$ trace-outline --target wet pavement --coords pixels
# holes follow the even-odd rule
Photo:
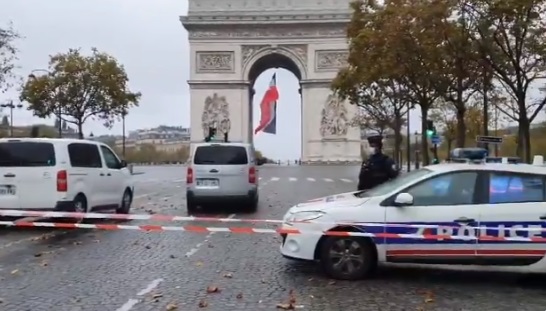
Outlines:
[[[0,310],[18,311],[37,310],[80,311],[239,310],[277,310],[290,304],[297,310],[338,311],[343,310],[546,310],[546,277],[526,278],[513,274],[467,272],[411,268],[382,268],[376,277],[365,281],[345,282],[328,280],[314,264],[288,261],[279,255],[280,238],[275,235],[242,235],[222,233],[152,232],[124,231],[18,229],[0,228]],[[252,214],[240,213],[237,206],[223,206],[198,214],[215,217],[279,219],[290,206],[302,201],[338,192],[352,191],[355,187],[356,167],[287,167],[265,166],[260,169],[260,203],[258,211]],[[185,170],[182,166],[134,168],[144,173],[136,176],[136,195],[132,213],[185,215]],[[198,222],[191,225],[221,227],[227,224],[209,222]],[[131,221],[122,224],[151,224],[174,225],[170,223]],[[266,225],[255,225],[261,228],[274,228]],[[235,223],[230,226],[250,226]]]

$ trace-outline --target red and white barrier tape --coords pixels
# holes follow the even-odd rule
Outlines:
[[[54,212],[12,210],[4,210],[0,209],[0,216],[23,217],[58,218],[99,219],[122,220],[141,220],[156,221],[181,222],[198,221],[232,223],[258,223],[281,224],[285,221],[282,220],[226,218],[208,217],[183,216],[179,216],[156,214],[119,214],[97,213]],[[389,223],[375,223],[353,222],[338,222],[334,223],[314,221],[289,221],[292,223],[309,223],[324,224],[347,225],[355,225],[371,227],[386,227],[409,228],[416,228],[433,229],[437,228],[458,229],[462,227],[475,230],[491,230],[500,231],[507,228],[489,227],[457,226],[451,226],[431,224],[411,224]],[[517,228],[516,231],[527,232],[546,232],[546,228]]]
[[[15,227],[46,227],[66,229],[88,229],[111,230],[133,230],[151,232],[157,232],[172,231],[202,233],[222,232],[240,234],[285,234],[320,235],[344,237],[348,236],[363,237],[398,239],[450,240],[455,240],[472,241],[476,240],[483,241],[502,241],[525,242],[546,242],[546,238],[528,237],[518,237],[474,236],[452,236],[448,235],[416,234],[372,233],[352,232],[343,232],[329,231],[327,232],[280,228],[276,229],[267,229],[244,227],[213,227],[191,226],[170,226],[148,225],[129,225],[107,224],[56,223],[46,222],[0,221],[0,225]]]

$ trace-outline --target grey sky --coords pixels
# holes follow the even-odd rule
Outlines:
[[[142,92],[143,96],[139,107],[131,111],[126,125],[130,129],[155,127],[160,124],[189,126],[189,89],[186,82],[189,77],[189,62],[187,34],[178,19],[178,15],[185,15],[187,11],[187,0],[177,0],[147,1],[143,0],[57,0],[50,1],[35,0],[0,0],[0,25],[5,26],[8,21],[13,21],[15,27],[25,38],[16,43],[20,49],[19,74],[25,78],[32,69],[47,68],[48,55],[79,47],[87,51],[95,47],[116,57],[125,67],[131,80],[130,85],[133,90]],[[295,159],[300,156],[301,144],[301,105],[298,93],[297,79],[287,71],[279,70],[278,81],[280,96],[278,107],[278,135],[260,133],[255,139],[256,145],[267,156],[274,158]],[[255,87],[256,91],[253,122],[255,127],[259,120],[259,103],[274,71],[270,69],[260,76]],[[121,134],[121,126],[117,123],[110,132],[97,122],[90,122],[84,126],[86,135],[92,132],[96,135],[108,133]],[[27,124],[40,122],[27,111],[17,111],[14,115],[14,124]],[[416,110],[411,115],[412,133],[417,129],[420,114]],[[13,90],[5,94],[0,94],[0,101],[18,98],[17,92]]]

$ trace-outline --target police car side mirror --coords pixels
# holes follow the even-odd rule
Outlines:
[[[394,202],[394,206],[400,207],[413,205],[413,197],[411,194],[407,193],[400,193],[395,197]]]

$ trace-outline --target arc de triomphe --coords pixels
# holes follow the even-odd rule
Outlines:
[[[191,102],[191,141],[202,141],[208,126],[215,122],[220,132],[228,132],[231,141],[252,141],[252,102],[254,82],[261,73],[270,68],[284,68],[290,70],[300,81],[300,91],[302,102],[302,161],[315,162],[360,161],[360,129],[349,125],[356,112],[355,107],[339,100],[332,93],[330,85],[338,70],[345,65],[347,54],[346,26],[350,18],[349,0],[189,0],[188,16],[179,17],[189,36],[191,72],[189,81]],[[283,126],[283,115],[277,115],[278,128]]]

